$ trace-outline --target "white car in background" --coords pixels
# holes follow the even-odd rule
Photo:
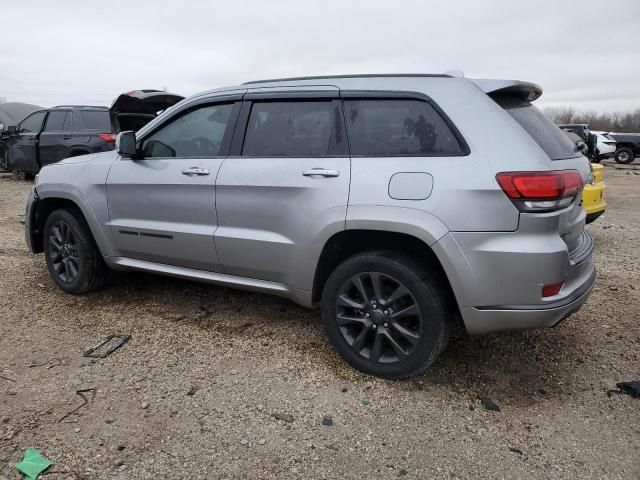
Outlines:
[[[615,153],[616,149],[616,141],[610,136],[609,132],[591,131],[591,133],[596,135],[597,139],[596,149],[596,153],[595,158],[591,160],[597,163],[604,159],[613,157]]]

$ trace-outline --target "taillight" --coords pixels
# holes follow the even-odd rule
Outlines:
[[[564,208],[570,205],[583,187],[583,180],[578,170],[565,170],[563,171],[519,172],[504,172],[496,174],[496,179],[504,192],[513,202],[519,210],[530,212],[547,212]]]
[[[108,143],[114,143],[117,135],[112,133],[104,133],[102,134],[98,134],[99,139],[100,138],[104,141]]]

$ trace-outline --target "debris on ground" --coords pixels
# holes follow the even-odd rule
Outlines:
[[[53,462],[42,456],[39,450],[34,448],[26,448],[23,459],[20,463],[16,464],[16,469],[25,475],[24,480],[36,480],[39,475],[51,466]]]
[[[125,344],[131,338],[130,335],[122,335],[112,334],[102,339],[95,345],[86,350],[83,354],[84,357],[97,358],[104,358],[114,352]],[[104,353],[96,353],[97,349],[98,350],[109,343],[110,345]]]
[[[519,454],[520,455],[524,455],[524,453],[521,449],[512,447],[509,447],[509,451],[515,453]]]
[[[492,411],[499,412],[501,411],[501,407],[492,400],[487,397],[480,397],[480,401],[486,410]]]
[[[322,421],[322,425],[327,426],[333,426],[333,421],[331,416],[324,416]]]
[[[188,396],[192,396],[198,391],[199,387],[197,386],[192,386],[188,392],[185,394]]]
[[[620,391],[629,395],[634,398],[640,398],[640,380],[635,381],[620,382],[615,385],[620,389]]]
[[[291,423],[295,420],[294,419],[293,415],[289,414],[275,413],[271,416],[278,420],[281,420],[287,423]]]
[[[95,398],[95,388],[88,388],[86,389],[76,390],[76,394],[82,398],[83,403],[74,409],[67,413],[62,417],[57,422],[61,422],[72,415],[76,414],[77,411],[86,406]],[[86,395],[90,393],[90,396]],[[68,421],[64,423],[69,423]]]

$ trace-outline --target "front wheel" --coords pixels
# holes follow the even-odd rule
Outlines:
[[[393,252],[368,252],[351,257],[336,268],[327,281],[322,296],[322,316],[327,334],[335,348],[350,365],[366,373],[385,378],[400,378],[414,375],[433,364],[448,342],[453,314],[450,297],[446,289],[442,288],[442,278],[412,259]]]
[[[100,288],[106,280],[107,268],[97,247],[87,224],[80,212],[63,209],[59,209],[51,213],[45,223],[43,239],[46,262],[51,277],[61,289],[68,293],[81,294]]]
[[[614,158],[617,163],[622,164],[627,164],[631,163],[634,159],[634,153],[632,149],[626,147],[622,147],[615,152]]]

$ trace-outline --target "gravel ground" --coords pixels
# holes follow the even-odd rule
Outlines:
[[[584,308],[556,329],[454,340],[437,364],[422,376],[408,381],[384,381],[357,373],[340,360],[325,339],[318,312],[301,308],[281,299],[142,274],[116,274],[105,290],[79,297],[62,294],[48,277],[42,255],[33,256],[26,251],[20,220],[30,185],[0,177],[0,363],[0,478],[21,478],[14,469],[26,447],[36,447],[55,462],[45,479],[230,478],[640,478],[640,400],[607,391],[623,380],[640,379],[640,177],[609,166],[605,171],[610,210],[589,228],[596,239],[597,286]],[[106,359],[83,359],[83,350],[111,332],[131,334],[131,341]],[[95,389],[86,406],[61,421],[63,415],[84,403],[76,390]],[[489,411],[487,398],[499,406],[500,411]]]

